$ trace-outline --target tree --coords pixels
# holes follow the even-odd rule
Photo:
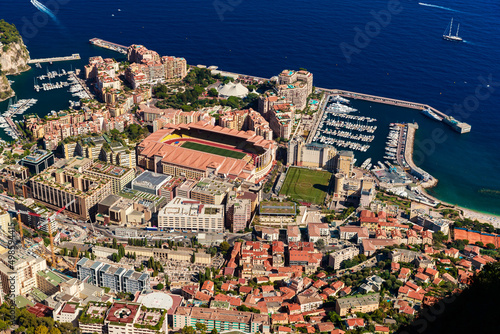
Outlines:
[[[206,324],[201,323],[197,322],[195,325],[197,330],[205,332],[207,328]]]
[[[75,245],[72,250],[71,255],[73,257],[78,257],[78,255],[79,253],[77,248],[76,247]]]
[[[475,242],[475,245],[480,246],[478,247],[483,247],[484,245],[484,243],[480,241],[476,241],[478,242]]]
[[[230,246],[228,242],[227,241],[223,241],[220,245],[220,249],[222,253],[227,253],[227,252],[230,248]]]
[[[184,334],[194,334],[196,333],[194,328],[191,326],[186,326],[182,328],[181,333]]]
[[[58,328],[54,327],[52,327],[49,332],[49,334],[61,334],[61,332]]]
[[[48,334],[48,328],[46,326],[42,325],[38,326],[35,330],[35,334]]]
[[[218,97],[218,92],[215,88],[212,88],[208,91],[208,95],[211,97]]]
[[[495,249],[495,245],[492,243],[487,243],[486,246],[487,249]]]
[[[325,243],[324,239],[321,238],[319,239],[315,242],[315,246],[319,249],[323,249],[325,247]]]
[[[155,289],[160,290],[162,290],[164,288],[164,284],[160,283],[156,285]]]
[[[218,332],[216,328],[213,328],[210,334],[218,334]]]
[[[191,259],[191,263],[195,263],[196,259],[195,255],[193,252]]]

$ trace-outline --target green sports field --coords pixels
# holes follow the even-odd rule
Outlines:
[[[328,190],[330,179],[332,174],[325,171],[318,171],[301,168],[289,168],[283,187],[281,188],[280,195],[284,194],[296,200],[303,202],[308,202],[318,204],[322,204],[326,196]]]
[[[219,148],[193,142],[183,142],[182,147],[189,149],[205,152],[222,156],[229,157],[237,159],[242,159],[246,155],[245,153]]]

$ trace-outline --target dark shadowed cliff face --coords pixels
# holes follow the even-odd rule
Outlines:
[[[500,299],[500,262],[486,265],[483,270],[473,278],[473,283],[460,294],[446,297],[442,300],[430,307],[426,307],[411,324],[398,330],[397,334],[450,334],[473,333],[498,333],[500,329],[498,319],[498,313],[499,309],[498,302]]]
[[[11,88],[7,79],[6,80],[6,75],[17,74],[29,70],[30,68],[27,63],[29,59],[29,53],[20,35],[15,26],[8,23],[1,19],[0,24],[0,101],[4,100],[14,95],[14,93]]]

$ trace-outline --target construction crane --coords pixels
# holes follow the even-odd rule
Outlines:
[[[64,210],[74,202],[77,200],[75,198],[61,208],[55,213],[51,216],[47,218],[47,220],[37,226],[38,230],[39,229],[43,226],[48,224],[48,230],[50,242],[50,248],[52,259],[52,267],[55,267],[56,263],[56,259],[55,256],[53,239],[52,230],[52,226],[51,222]]]
[[[16,214],[17,212],[17,219],[19,227],[19,230],[21,242],[23,247],[25,246],[23,232],[23,225],[21,219],[21,214],[25,214],[29,216],[27,217],[30,218],[30,216],[40,217],[41,215],[36,213],[22,210],[9,210],[7,211]]]

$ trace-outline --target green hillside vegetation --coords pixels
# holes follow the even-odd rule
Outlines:
[[[21,37],[15,25],[7,23],[4,19],[0,20],[0,41],[3,45],[3,52],[7,51],[8,47],[9,44],[14,43],[21,41]]]

